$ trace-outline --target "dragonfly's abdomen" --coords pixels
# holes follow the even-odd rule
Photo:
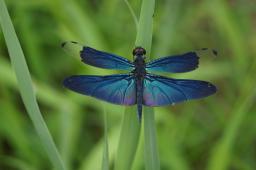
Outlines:
[[[135,54],[134,57],[134,64],[135,68],[132,72],[135,78],[136,82],[136,95],[137,111],[138,117],[141,122],[142,113],[142,109],[143,97],[144,78],[146,75],[146,67],[144,58],[146,58],[143,56],[144,54],[143,50],[141,54]]]
[[[137,108],[137,112],[139,120],[141,121],[142,113],[142,109],[143,93],[143,79],[136,79],[136,94]]]

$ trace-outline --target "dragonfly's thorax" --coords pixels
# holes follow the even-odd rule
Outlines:
[[[132,72],[133,73],[135,77],[139,79],[144,78],[144,77],[146,74],[145,64],[145,60],[146,56],[145,57],[146,52],[144,48],[140,47],[136,47],[133,51],[134,61],[133,60],[135,68]]]
[[[134,68],[133,73],[135,76],[136,77],[140,79],[140,78],[144,78],[144,77],[146,74],[145,63],[145,59],[143,58],[146,58],[142,55],[137,55],[139,56],[134,56],[134,60],[135,70]]]

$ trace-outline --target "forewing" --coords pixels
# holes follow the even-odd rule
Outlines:
[[[136,103],[136,93],[134,79],[133,77],[127,74],[117,74],[119,75],[101,76],[82,75],[72,76],[70,77],[65,79],[63,83],[65,87],[71,90],[79,93],[97,98],[111,103],[123,105],[132,105]]]
[[[206,97],[215,93],[217,89],[214,85],[208,82],[204,81],[195,80],[177,79],[166,78],[166,77],[149,74],[145,77],[144,81],[143,102],[144,105],[151,106],[159,106],[173,104],[180,102],[181,102],[192,99],[197,99],[201,98]]]
[[[134,67],[133,63],[129,61],[129,60],[119,56],[105,52],[94,49],[89,47],[83,46],[75,42],[66,42],[62,44],[62,46],[63,48],[70,53],[77,55],[79,55],[84,63],[97,67],[109,69],[126,70],[132,70]]]
[[[149,71],[153,71],[170,72],[175,73],[186,72],[191,71],[197,68],[199,63],[199,58],[196,52],[190,52],[180,55],[164,57],[159,59],[154,60],[148,63],[147,62],[146,69]]]

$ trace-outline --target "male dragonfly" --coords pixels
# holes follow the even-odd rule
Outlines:
[[[97,50],[86,46],[82,46],[75,42],[66,42],[61,45],[65,49],[80,55],[82,62],[89,65],[102,68],[108,69],[125,70],[130,72],[126,74],[117,74],[104,76],[86,75],[76,75],[66,78],[63,83],[66,88],[84,95],[91,96],[114,104],[125,105],[133,105],[137,104],[137,113],[140,121],[142,114],[142,106],[162,106],[181,102],[192,99],[199,99],[214,94],[217,90],[215,86],[209,82],[197,80],[177,79],[168,78],[150,73],[151,71],[164,72],[179,73],[192,71],[198,67],[199,57],[196,52],[188,52],[181,55],[169,56],[151,61],[147,63],[145,62],[146,56],[146,52],[144,48],[140,47],[136,47],[133,51],[133,60],[132,62],[124,58],[117,55]],[[213,49],[212,53],[215,55],[217,54]]]

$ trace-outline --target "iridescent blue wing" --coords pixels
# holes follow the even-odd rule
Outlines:
[[[166,78],[166,77],[149,74],[147,74],[144,80],[143,102],[144,105],[151,106],[159,106],[173,104],[180,102],[181,102],[192,99],[197,99],[201,98],[206,97],[215,93],[217,89],[214,85],[208,82],[204,81],[195,80],[177,79]]]
[[[136,103],[136,92],[134,80],[133,76],[131,76],[127,74],[118,74],[116,75],[102,76],[80,75],[72,76],[65,79],[63,83],[65,87],[71,90],[79,93],[97,98],[111,103],[123,105],[132,105]]]
[[[66,42],[62,44],[62,46],[63,48],[70,53],[75,55],[79,55],[84,63],[97,67],[109,69],[126,70],[131,70],[134,68],[134,64],[130,61],[129,60],[119,56],[105,52],[99,51],[95,49],[81,45],[76,42]]]
[[[149,71],[153,71],[170,72],[175,73],[186,72],[191,71],[197,68],[199,63],[199,58],[196,52],[190,52],[180,55],[164,57],[159,59],[154,60],[146,64],[146,69]]]
[[[169,56],[157,59],[150,62],[146,64],[146,69],[149,71],[153,71],[170,72],[175,73],[188,72],[193,70],[197,68],[199,63],[199,57],[201,57],[201,55],[213,56],[217,56],[217,51],[213,49],[203,48],[201,49],[193,52],[189,52],[184,54],[172,56]]]

